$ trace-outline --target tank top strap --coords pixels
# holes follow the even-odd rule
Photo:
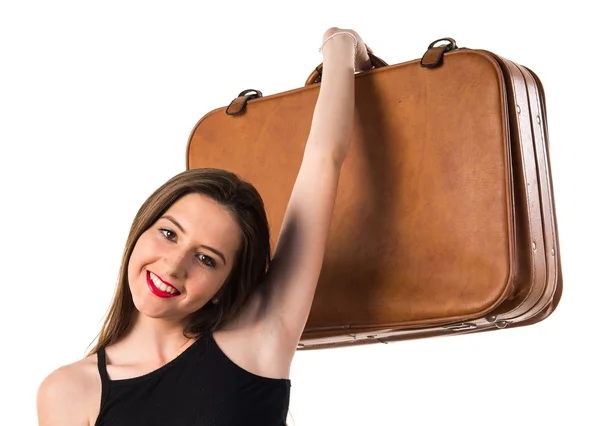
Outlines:
[[[101,402],[100,409],[102,410],[105,401],[108,395],[110,381],[107,370],[106,361],[106,354],[105,349],[103,346],[98,349],[97,354],[98,369],[101,380]]]

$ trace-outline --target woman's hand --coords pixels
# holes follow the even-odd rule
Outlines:
[[[355,71],[365,71],[373,68],[373,65],[370,60],[368,53],[372,51],[364,42],[355,30],[347,29],[343,29],[336,27],[331,27],[323,34],[322,47],[333,38],[340,37],[347,37],[354,40],[355,46],[355,63],[354,65]]]

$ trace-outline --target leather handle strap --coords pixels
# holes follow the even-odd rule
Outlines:
[[[305,86],[313,84],[320,83],[322,78],[323,62],[314,69],[305,82]],[[383,67],[388,65],[385,61],[375,55],[371,52],[368,52],[369,57],[372,64],[373,64],[374,68],[378,68]]]

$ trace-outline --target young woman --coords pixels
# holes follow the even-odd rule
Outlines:
[[[323,76],[303,159],[290,199],[276,248],[271,260],[269,229],[262,199],[253,187],[230,172],[214,169],[188,170],[172,178],[151,195],[136,215],[126,244],[115,297],[94,349],[82,360],[58,368],[46,377],[38,389],[37,401],[39,426],[189,426],[285,425],[290,393],[289,368],[310,310],[321,267],[340,171],[349,148],[354,111],[354,73],[372,68],[365,44],[356,32],[333,27],[323,34]]]

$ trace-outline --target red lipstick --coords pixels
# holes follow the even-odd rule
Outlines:
[[[163,291],[155,285],[152,280],[150,271],[146,271],[146,281],[149,288],[152,293],[159,297],[164,298],[171,298],[179,295],[181,293],[174,288],[175,287],[166,282],[161,279],[155,274],[151,274],[155,277],[162,283],[169,287],[175,289],[175,293],[174,294],[167,292]]]

